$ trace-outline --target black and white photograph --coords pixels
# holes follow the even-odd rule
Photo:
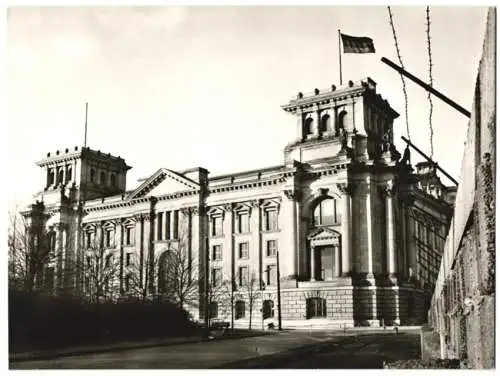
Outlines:
[[[103,4],[14,4],[6,6],[4,178],[3,193],[6,222],[5,282],[8,370],[180,370],[495,369],[496,203],[496,7],[485,4],[386,4],[340,5],[333,3],[211,3]]]

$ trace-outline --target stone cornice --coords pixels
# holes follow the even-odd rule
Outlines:
[[[308,109],[312,110],[316,104],[317,106],[326,105],[347,100],[352,100],[356,97],[359,97],[363,95],[367,89],[362,86],[348,88],[338,91],[330,91],[317,94],[319,95],[314,95],[301,98],[293,99],[287,104],[280,107],[285,111],[295,113],[299,109],[303,111]]]
[[[267,179],[251,181],[244,182],[238,183],[231,183],[211,188],[209,186],[209,193],[219,193],[231,191],[243,190],[257,188],[265,186],[277,185],[286,182],[287,178],[293,176],[293,171],[283,173],[278,176]]]

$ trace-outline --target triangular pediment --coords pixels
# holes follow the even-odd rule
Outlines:
[[[184,191],[194,191],[200,188],[199,184],[171,170],[161,168],[143,182],[139,187],[130,194],[129,198],[133,198],[153,196],[161,196],[166,194]]]
[[[333,239],[337,239],[342,235],[338,232],[332,229],[328,228],[320,228],[314,230],[307,236],[308,240],[314,240]]]

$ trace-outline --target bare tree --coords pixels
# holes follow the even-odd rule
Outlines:
[[[236,296],[248,302],[249,310],[249,329],[253,328],[252,327],[252,315],[254,306],[256,301],[260,298],[262,294],[262,290],[261,285],[259,280],[253,272],[249,279],[247,275],[238,276],[241,282],[241,285],[236,294]]]
[[[120,293],[119,284],[120,261],[113,251],[107,251],[95,235],[93,241],[84,248],[82,258],[76,268],[80,273],[83,283],[83,297],[87,299],[90,303],[96,303],[104,301],[115,301],[118,297]]]
[[[231,287],[231,280],[221,275],[219,280],[215,280],[211,279],[208,286],[207,290],[208,296],[209,308],[212,308],[211,313],[209,310],[209,325],[211,322],[211,320],[218,316],[222,313],[222,316],[225,317],[232,315],[232,302],[231,296],[232,292]],[[214,311],[215,307],[217,307],[217,316]]]
[[[31,231],[27,220],[16,212],[9,214],[8,243],[8,265],[9,287],[16,289],[21,289],[31,293],[36,287],[36,282],[42,282],[44,267],[55,259],[57,252],[53,247],[51,251],[50,234],[43,228],[36,231]]]
[[[197,270],[195,261],[189,254],[183,242],[179,242],[177,246],[168,250],[161,258],[158,266],[159,274],[158,288],[164,290],[162,292],[168,295],[171,301],[183,310],[185,303],[191,303],[198,300],[198,287]]]

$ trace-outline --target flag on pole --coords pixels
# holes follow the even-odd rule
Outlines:
[[[344,53],[375,53],[375,49],[374,44],[372,39],[367,37],[358,37],[341,34],[342,43],[344,48]]]

